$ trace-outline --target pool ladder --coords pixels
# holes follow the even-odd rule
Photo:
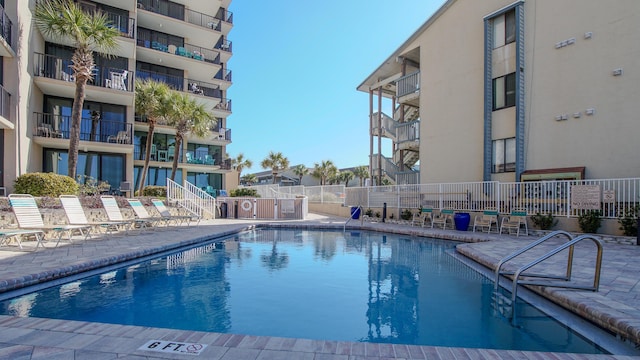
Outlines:
[[[516,302],[518,285],[537,285],[549,287],[556,287],[595,291],[598,291],[600,278],[603,249],[601,242],[595,236],[587,234],[578,236],[574,238],[571,234],[565,231],[559,230],[548,234],[523,248],[501,259],[497,266],[495,271],[494,300],[496,300],[496,306],[503,315],[510,312],[503,310],[505,306],[510,307],[511,318],[515,321],[515,312],[514,310]],[[592,241],[596,244],[597,250],[593,285],[589,286],[573,284],[568,283],[571,279],[573,263],[574,247],[577,243],[587,239]],[[508,271],[501,271],[502,266],[509,261],[523,254],[550,239],[561,235],[566,237],[568,241],[562,244],[545,254],[512,272]],[[525,273],[525,271],[557,254],[565,249],[569,249],[568,253],[566,271],[564,275],[556,275]],[[512,283],[511,300],[498,293],[499,285],[500,275],[512,275]],[[565,282],[558,282],[535,280],[535,278],[544,279],[562,280]],[[531,278],[524,281],[521,277]]]

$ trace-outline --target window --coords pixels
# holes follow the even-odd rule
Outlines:
[[[516,143],[515,138],[506,138],[508,139],[493,140],[493,146],[492,173],[515,172],[516,148]]]
[[[496,78],[493,81],[493,111],[498,110],[503,108],[515,106],[516,94],[516,80],[515,73],[512,73],[505,76]]]
[[[77,174],[82,175],[89,176],[99,181],[105,181],[109,183],[112,189],[118,188],[121,181],[125,180],[125,156],[117,154],[108,154],[89,152],[80,152],[78,155]],[[63,175],[68,175],[68,150],[46,149],[43,166],[44,172],[52,172]]]
[[[501,47],[510,43],[515,42],[516,34],[515,9],[507,12],[498,16],[493,19],[493,31],[494,37],[493,42],[494,48]]]

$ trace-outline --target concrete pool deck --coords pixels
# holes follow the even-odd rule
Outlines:
[[[348,360],[383,359],[629,359],[638,357],[618,355],[590,355],[547,353],[506,350],[476,349],[311,340],[226,334],[47,319],[0,316],[0,359],[248,359],[253,360],[282,359]],[[35,252],[16,251],[5,247],[0,248],[0,292],[8,291],[123,262],[188,245],[195,244],[207,239],[236,233],[259,224],[333,228],[342,229],[345,219],[309,214],[308,220],[299,221],[282,221],[222,220],[204,221],[198,226],[162,229],[129,236],[104,236],[83,242],[65,243],[57,248],[40,249]],[[604,244],[604,258],[599,292],[581,291],[552,288],[540,289],[541,294],[574,309],[581,315],[638,343],[640,336],[640,275],[640,246],[612,244]],[[531,237],[502,236],[491,234],[419,228],[406,225],[383,223],[364,223],[361,229],[386,231],[401,234],[480,242],[458,245],[458,252],[491,268],[504,256],[536,239]],[[573,276],[577,282],[590,282],[593,276],[594,246],[587,243],[577,248]],[[181,343],[194,343],[207,345],[199,356],[172,351]],[[161,340],[167,351],[139,350],[151,340]],[[545,271],[562,270],[566,257],[545,265]],[[532,253],[513,264],[526,263],[536,253]],[[349,225],[360,229],[360,222],[353,221]]]

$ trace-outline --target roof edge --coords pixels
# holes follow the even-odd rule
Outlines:
[[[368,76],[364,80],[361,84],[356,87],[356,90],[366,92],[366,89],[361,89],[365,84],[369,80],[381,69],[386,62],[390,60],[395,59],[408,44],[412,42],[418,37],[450,7],[456,0],[448,0],[439,8],[411,35],[388,57]]]

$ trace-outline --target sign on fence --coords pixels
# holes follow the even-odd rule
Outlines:
[[[606,203],[615,203],[615,190],[603,190],[603,202]]]
[[[601,206],[600,202],[601,194],[601,189],[600,185],[571,185],[571,209],[596,210],[600,210]]]

